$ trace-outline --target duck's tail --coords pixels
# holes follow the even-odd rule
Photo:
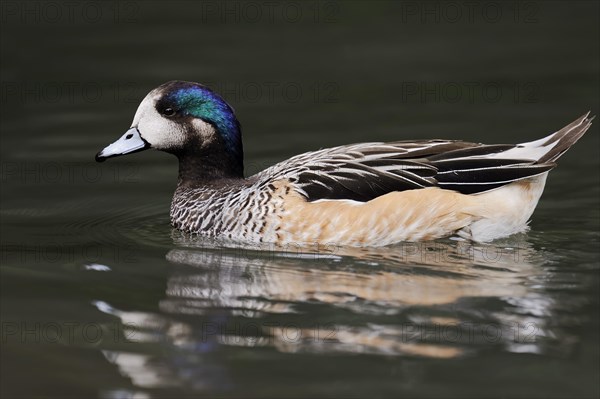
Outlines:
[[[558,131],[548,136],[538,140],[520,144],[515,147],[495,155],[499,157],[506,158],[513,157],[519,159],[527,159],[535,161],[538,164],[553,163],[584,135],[591,125],[594,117],[589,117],[590,113],[589,110],[587,113]]]
[[[578,140],[582,137],[589,128],[593,117],[589,117],[589,112],[558,131],[544,138],[534,141],[520,144],[503,152],[494,154],[493,158],[507,158],[528,159],[534,163],[527,167],[547,168],[544,172],[536,175],[532,174],[525,179],[515,179],[515,183],[502,186],[498,189],[485,192],[479,195],[471,197],[476,205],[474,213],[480,216],[480,218],[458,234],[476,241],[488,241],[526,230],[528,221],[532,214],[539,200],[544,188],[548,170],[555,166],[555,162],[564,153]]]

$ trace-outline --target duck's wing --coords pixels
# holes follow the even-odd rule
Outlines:
[[[589,112],[560,130],[542,139],[526,143],[489,145],[461,141],[441,140],[382,142],[364,143],[337,147],[301,154],[271,167],[253,176],[252,180],[260,185],[267,185],[276,180],[284,179],[310,202],[323,199],[367,201],[394,191],[401,191],[435,186],[468,194],[476,194],[495,189],[510,183],[547,172],[555,166],[554,162],[578,140],[590,127],[592,121]]]
[[[256,175],[259,182],[265,184],[273,180],[285,179],[309,201],[316,201],[321,199],[367,201],[390,192],[437,186],[467,194],[479,193],[499,187],[508,183],[542,173],[552,168],[554,163],[537,164],[535,160],[494,158],[494,155],[516,147],[515,145],[486,145],[461,141],[430,140],[423,141],[380,143],[364,143],[331,148],[299,155],[276,165]]]

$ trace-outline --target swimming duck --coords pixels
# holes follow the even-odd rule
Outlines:
[[[244,177],[241,127],[231,106],[221,97],[207,87],[194,82],[170,81],[152,90],[140,103],[130,128],[123,136],[96,154],[96,161],[153,148],[173,154],[179,159],[178,184],[172,201],[170,215],[172,226],[183,231],[242,243],[305,244],[319,243],[352,246],[381,246],[404,241],[419,241],[451,236],[483,242],[525,231],[543,190],[548,172],[555,167],[557,159],[590,129],[589,112],[558,131],[544,138],[526,143],[489,145],[453,140],[431,140],[360,143],[324,149],[295,156],[250,177]]]

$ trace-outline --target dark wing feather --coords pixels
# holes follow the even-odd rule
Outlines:
[[[441,188],[454,190],[466,194],[473,194],[491,190],[512,182],[537,175],[546,172],[553,168],[556,164],[530,164],[517,163],[501,166],[494,166],[469,169],[450,170],[438,173],[436,177],[438,184]]]
[[[499,153],[516,147],[516,145],[508,144],[487,145],[468,143],[473,145],[472,146],[434,154],[428,158],[431,161],[452,160],[464,158],[479,157]]]
[[[291,181],[300,193],[310,201],[316,201],[321,199],[367,201],[391,192],[437,186],[467,194],[474,194],[490,190],[512,182],[542,173],[554,167],[553,163],[538,164],[533,160],[492,158],[485,157],[516,147],[513,145],[487,145],[458,141],[433,140],[414,142],[366,143],[332,148],[299,155],[272,167],[257,175],[258,179],[269,180],[283,178]]]
[[[300,172],[298,176],[297,184],[306,194],[310,200],[321,199],[347,199],[359,201],[366,201],[393,191],[400,191],[430,186],[434,181],[430,178],[437,172],[431,167],[425,168],[419,166],[411,171],[409,163],[405,162],[397,169],[383,170],[356,162],[336,163],[337,167],[322,173],[312,171]],[[384,166],[395,166],[394,163],[388,163]]]

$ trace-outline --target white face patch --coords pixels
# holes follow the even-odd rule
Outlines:
[[[192,120],[192,124],[194,128],[194,132],[201,137],[201,142],[203,147],[204,147],[213,141],[216,134],[216,131],[212,125],[205,122],[201,119],[196,118]]]
[[[155,106],[157,102],[162,96],[161,92],[155,89],[148,94],[142,101],[139,106],[133,119],[132,127],[137,127],[141,137],[149,143],[152,148],[163,150],[170,150],[185,147],[187,139],[185,128],[181,124],[162,115],[157,111]],[[192,121],[195,132],[202,137],[201,142],[206,142],[209,137],[215,134],[214,128],[209,124],[197,118]]]

